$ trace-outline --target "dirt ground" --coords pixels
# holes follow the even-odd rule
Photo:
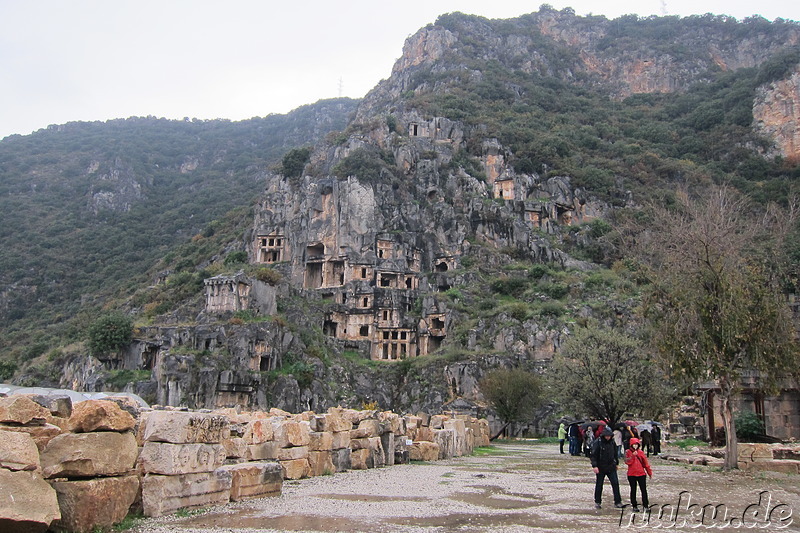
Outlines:
[[[733,472],[726,473],[709,467],[683,465],[651,456],[654,476],[648,483],[650,513],[633,513],[629,502],[629,487],[622,468],[620,475],[624,509],[614,509],[610,486],[606,483],[602,509],[596,511],[593,500],[594,477],[587,458],[558,454],[557,445],[523,443],[498,445],[490,453],[431,463],[417,463],[285,482],[281,497],[251,500],[163,518],[142,520],[134,530],[138,533],[245,532],[257,531],[398,533],[403,532],[524,532],[547,531],[579,532],[624,529],[668,529],[673,531],[720,530],[800,531],[800,475]]]

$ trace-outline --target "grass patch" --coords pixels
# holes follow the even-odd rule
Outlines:
[[[556,437],[540,437],[542,438],[538,438],[534,439],[533,444],[555,444],[559,443],[559,439]]]
[[[688,438],[684,439],[680,439],[671,443],[685,451],[687,448],[696,447],[709,447],[708,443],[694,438]]]
[[[117,524],[112,527],[112,531],[126,531],[132,529],[138,525],[140,521],[144,520],[146,518],[141,514],[136,514],[132,513],[127,515],[121,522]]]
[[[503,455],[507,453],[507,452],[495,446],[489,445],[491,446],[482,446],[474,447],[473,450],[472,455],[475,456]]]

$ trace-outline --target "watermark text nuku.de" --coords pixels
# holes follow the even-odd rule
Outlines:
[[[734,509],[723,503],[692,503],[692,496],[689,491],[679,492],[676,503],[654,504],[644,508],[642,512],[633,512],[631,507],[627,506],[621,512],[619,526],[625,528],[661,528],[665,529],[694,528],[712,529],[719,528],[766,529],[774,530],[788,528],[793,522],[793,510],[788,504],[773,501],[772,494],[765,490],[754,496],[755,502],[748,505],[743,509]]]

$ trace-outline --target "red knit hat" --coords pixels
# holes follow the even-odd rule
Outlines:
[[[631,438],[629,442],[630,445],[636,444],[640,444],[640,439],[633,437],[635,438]]]

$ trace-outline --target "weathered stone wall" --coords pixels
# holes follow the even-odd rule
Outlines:
[[[415,460],[435,460],[470,454],[474,446],[489,445],[489,423],[469,416],[430,415],[403,416],[390,412],[334,408],[320,414],[310,411],[294,414],[279,410],[240,412],[236,409],[193,411],[171,408],[141,409],[125,398],[83,401],[73,406],[68,397],[17,395],[0,399],[0,531],[64,531],[87,532],[119,523],[132,508],[141,509],[146,516],[159,516],[183,509],[280,494],[284,479],[297,479],[357,469],[383,467]]]

